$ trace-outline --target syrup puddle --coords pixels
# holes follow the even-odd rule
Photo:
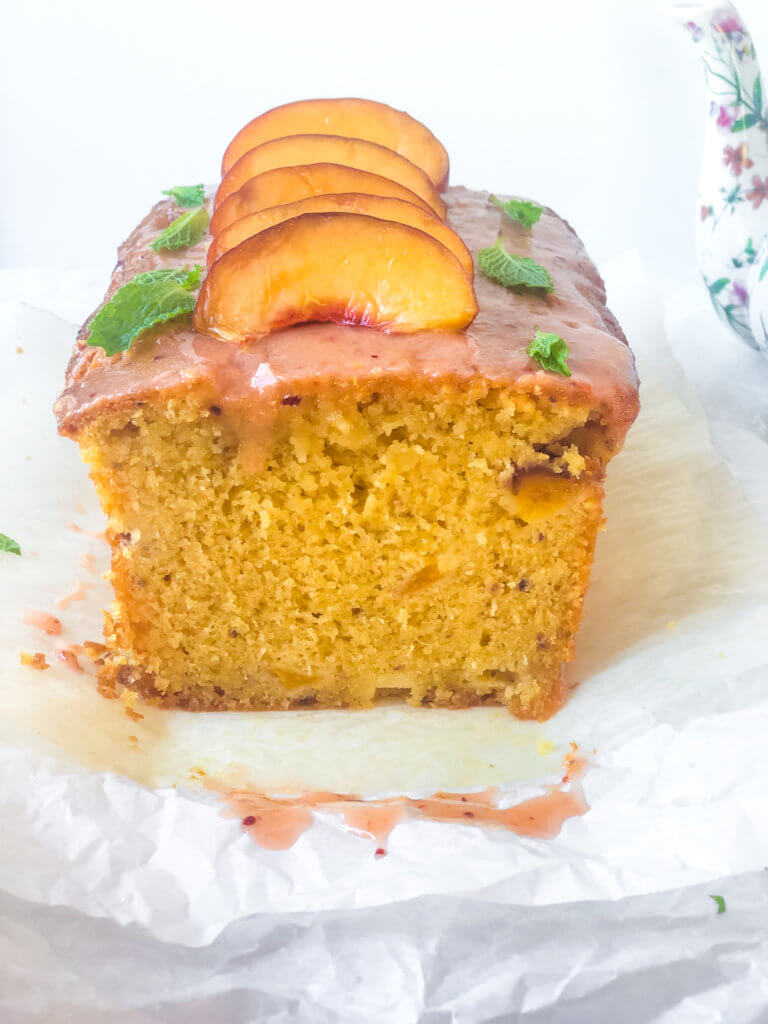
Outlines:
[[[321,792],[309,792],[296,797],[279,798],[243,789],[218,790],[228,807],[223,816],[240,818],[243,828],[257,844],[266,849],[281,850],[291,847],[313,824],[313,811],[322,811],[341,816],[345,830],[377,842],[377,856],[382,855],[390,834],[398,823],[412,819],[501,827],[520,836],[544,839],[556,838],[567,819],[584,815],[589,809],[580,783],[589,763],[575,754],[575,746],[564,760],[564,773],[559,783],[545,787],[543,794],[507,807],[499,807],[499,791],[494,788],[475,793],[459,794],[440,792],[425,798],[397,797],[366,801],[358,796]]]

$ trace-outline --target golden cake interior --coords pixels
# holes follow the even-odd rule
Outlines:
[[[570,658],[601,514],[603,468],[608,453],[600,423],[588,408],[482,384],[418,394],[390,383],[378,394],[322,393],[292,400],[259,472],[241,457],[243,446],[230,417],[191,394],[110,410],[84,425],[78,439],[109,519],[113,547],[112,578],[116,599],[107,619],[108,659],[103,669],[105,680],[138,688],[149,700],[196,709],[364,706],[394,694],[412,704],[462,705],[501,701],[521,717],[546,717],[561,703],[560,665]]]

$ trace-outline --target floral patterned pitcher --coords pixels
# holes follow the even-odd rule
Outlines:
[[[697,2],[675,4],[673,10],[698,46],[705,72],[709,104],[709,116],[700,181],[697,244],[699,267],[712,302],[719,316],[742,338],[755,347],[768,351],[768,115],[760,71],[753,42],[733,4],[712,4]]]

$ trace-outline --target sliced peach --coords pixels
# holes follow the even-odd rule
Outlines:
[[[218,208],[225,199],[252,178],[265,171],[280,167],[319,163],[334,163],[375,173],[404,185],[430,205],[441,219],[445,219],[446,207],[437,190],[425,172],[395,151],[368,140],[321,134],[305,134],[272,139],[249,150],[227,172],[218,189],[214,202],[214,209]]]
[[[331,163],[316,163],[274,169],[255,176],[225,200],[211,218],[210,231],[214,236],[239,218],[268,207],[285,204],[315,195],[346,192],[354,192],[398,198],[417,205],[430,215],[435,215],[431,206],[404,186],[388,178],[370,172]]]
[[[397,334],[434,329],[457,331],[467,327],[478,311],[472,283],[458,259],[443,245],[425,232],[396,222],[350,213],[307,213],[267,228],[224,254],[212,266],[204,282],[195,307],[194,322],[196,329],[226,341],[242,343],[301,322],[322,321],[368,326]]]
[[[474,268],[471,254],[459,236],[444,222],[411,203],[396,198],[353,193],[314,196],[295,202],[268,208],[243,217],[222,230],[211,243],[207,255],[208,266],[225,253],[248,238],[269,227],[305,213],[340,212],[356,213],[405,224],[426,232],[443,244],[457,257],[470,277],[474,277]]]
[[[445,148],[425,126],[404,112],[374,101],[350,98],[297,101],[273,108],[248,123],[235,137],[226,150],[222,163],[222,176],[247,151],[270,139],[297,134],[322,134],[364,139],[383,145],[399,153],[425,172],[440,191],[447,187],[449,162]]]

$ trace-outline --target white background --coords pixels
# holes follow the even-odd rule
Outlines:
[[[295,98],[350,94],[376,98],[406,109],[429,126],[450,150],[453,182],[528,195],[550,204],[574,224],[598,262],[635,246],[662,281],[673,284],[692,269],[695,192],[705,104],[702,78],[694,46],[658,0],[554,0],[487,2],[439,0],[327,0],[323,3],[296,0],[130,0],[0,0],[0,267],[102,267],[105,281],[117,246],[166,186],[216,179],[224,146],[243,123],[266,108]],[[763,0],[745,0],[740,6],[767,61],[768,9]]]
[[[180,865],[217,914],[223,910],[212,878],[231,894],[249,894],[271,876],[249,869],[255,854],[245,838],[233,854],[246,878],[205,867],[218,828],[186,827],[180,793],[159,813],[165,795],[112,775],[65,776],[48,785],[35,760],[11,777],[4,835],[27,889],[10,886],[7,856],[0,886],[0,992],[2,1024],[105,1024],[208,1024],[212,1020],[411,1021],[404,1004],[429,1006],[424,1021],[506,1020],[522,1006],[526,1020],[556,1024],[751,1022],[765,1019],[766,876],[763,870],[682,889],[680,883],[745,869],[745,856],[762,866],[765,847],[764,678],[742,671],[749,645],[727,635],[734,656],[719,661],[707,652],[721,640],[715,628],[702,649],[702,667],[711,679],[724,672],[717,700],[696,702],[668,687],[673,715],[649,732],[650,745],[631,741],[610,768],[615,800],[579,822],[603,821],[632,866],[613,864],[608,842],[586,861],[570,837],[567,882],[573,891],[594,876],[606,898],[536,907],[496,902],[498,889],[474,899],[441,896],[322,914],[254,914],[225,928],[210,947],[193,948],[159,939],[138,923],[162,911],[177,925]],[[536,196],[569,217],[600,262],[637,247],[667,299],[692,276],[695,191],[705,103],[699,60],[690,41],[655,0],[507,0],[502,4],[441,1],[326,3],[147,0],[0,0],[0,267],[95,268],[105,284],[117,244],[167,185],[216,179],[222,148],[243,122],[274,103],[304,96],[360,93],[406,108],[440,135],[452,155],[453,181]],[[668,303],[677,321],[673,342],[702,399],[715,441],[766,509],[766,361],[720,329],[699,288],[694,316]],[[11,453],[26,472],[7,478],[38,480],[40,500],[28,505],[32,522],[57,501],[56,479],[73,479],[65,461],[44,465],[54,439],[48,412],[72,331],[46,314],[12,308],[24,330],[4,332],[7,396],[0,406],[26,447]],[[663,328],[639,260],[624,261],[624,294],[636,316],[625,315],[614,275],[608,287],[634,341],[646,340],[647,368],[685,394],[673,369],[652,353]],[[685,464],[670,482],[704,485],[682,447],[679,423],[645,466]],[[742,0],[741,7],[768,68],[767,0]],[[664,529],[637,529],[639,552],[655,537],[657,557],[689,513],[683,500],[678,514],[662,516]],[[652,677],[628,660],[632,714],[646,716]],[[649,875],[661,886],[662,847],[676,875],[667,892],[615,899]],[[758,557],[743,528],[731,528],[703,561],[704,576],[728,542]],[[553,878],[550,862],[534,855],[542,885],[527,879],[524,903],[536,901]],[[75,829],[93,809],[109,823],[101,845]],[[666,619],[669,600],[688,594],[676,581],[651,608]],[[720,523],[723,489],[710,487],[715,496],[701,520]],[[323,883],[324,873],[312,862],[294,893]],[[50,527],[41,540],[59,559],[67,546]],[[729,912],[717,917],[708,894],[724,893]],[[80,877],[87,914],[69,896]],[[691,548],[713,536],[697,522]],[[662,675],[673,644],[666,639],[658,661]],[[380,865],[409,878],[392,856]],[[53,300],[48,285],[37,292],[47,309]],[[611,473],[643,465],[628,458]],[[24,830],[39,825],[37,847]],[[476,846],[473,865],[488,872]],[[681,542],[670,558],[688,557]]]

